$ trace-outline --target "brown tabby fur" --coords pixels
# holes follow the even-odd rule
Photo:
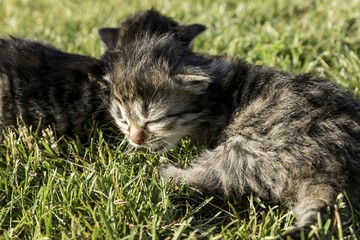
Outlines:
[[[328,80],[316,78],[308,74],[302,75],[293,75],[267,67],[249,64],[238,58],[198,54],[192,51],[179,35],[171,31],[156,33],[145,29],[129,41],[118,44],[107,52],[108,66],[111,83],[111,96],[112,114],[116,122],[132,145],[148,147],[154,151],[166,151],[172,147],[184,136],[189,136],[203,143],[208,149],[199,157],[193,160],[191,166],[185,169],[170,165],[161,168],[160,172],[163,179],[182,182],[208,193],[221,193],[227,196],[233,194],[240,195],[250,191],[265,200],[294,208],[298,217],[297,228],[292,235],[296,237],[299,231],[316,223],[317,213],[334,204],[339,193],[346,192],[354,205],[358,204],[360,196],[360,103],[334,83]],[[113,42],[117,42],[117,36],[106,36]]]

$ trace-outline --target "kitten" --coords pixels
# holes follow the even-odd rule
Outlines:
[[[91,118],[99,119],[106,118],[106,106],[104,102],[108,95],[108,83],[103,78],[105,71],[102,61],[90,57],[66,53],[56,49],[51,46],[27,39],[12,38],[10,39],[0,39],[0,131],[5,127],[17,124],[17,118],[21,117],[24,124],[37,127],[40,122],[42,128],[54,125],[56,130],[60,135],[66,133],[84,135],[84,125]]]
[[[198,158],[193,160],[191,166],[185,169],[171,165],[161,168],[161,177],[166,180],[171,179],[176,182],[183,182],[204,192],[211,193],[221,192],[226,196],[233,194],[241,195],[248,191],[252,191],[262,199],[291,207],[295,204],[295,211],[298,217],[297,226],[293,236],[297,236],[299,230],[317,223],[317,213],[334,204],[338,194],[346,191],[352,203],[357,204],[360,197],[360,104],[333,82],[308,75],[291,75],[268,67],[249,64],[240,59],[206,55],[194,53],[177,34],[171,32],[159,33],[137,32],[137,37],[114,47],[108,51],[112,114],[117,124],[133,146],[143,146],[157,152],[168,151],[184,136],[189,136],[207,146],[208,150]],[[116,42],[116,34],[112,40],[108,34],[107,41]]]

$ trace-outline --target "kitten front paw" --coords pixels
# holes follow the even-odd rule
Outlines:
[[[159,173],[162,180],[166,182],[170,180],[176,184],[179,184],[184,179],[183,172],[184,170],[180,168],[176,167],[172,165],[167,165],[159,168]]]

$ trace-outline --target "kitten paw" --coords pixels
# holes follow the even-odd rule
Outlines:
[[[167,165],[159,168],[159,173],[162,180],[166,182],[170,180],[175,183],[177,184],[181,182],[183,179],[183,169],[176,167],[172,165]]]

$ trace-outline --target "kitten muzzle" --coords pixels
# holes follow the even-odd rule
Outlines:
[[[143,145],[146,140],[146,134],[143,128],[139,127],[131,127],[130,130],[130,138],[131,142],[132,142],[137,145]]]

